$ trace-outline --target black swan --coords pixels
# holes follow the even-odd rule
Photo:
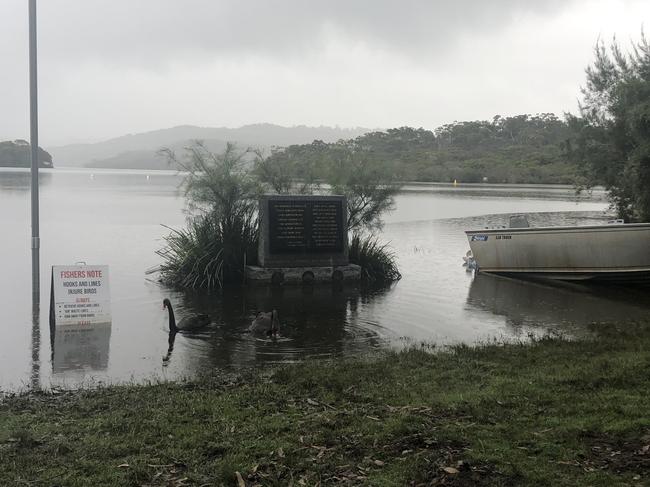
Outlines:
[[[175,319],[173,308],[169,299],[165,298],[163,301],[163,309],[168,309],[169,319],[169,328],[170,334],[185,331],[190,331],[207,326],[210,322],[209,316],[205,314],[197,314],[185,316],[177,323]]]
[[[252,322],[250,330],[254,332],[263,332],[270,337],[276,337],[279,332],[280,323],[277,310],[275,309],[270,312],[259,312],[256,317]]]

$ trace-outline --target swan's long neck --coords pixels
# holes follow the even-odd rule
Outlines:
[[[175,319],[174,313],[171,304],[167,305],[169,317],[169,327],[170,333],[176,333],[178,330]]]

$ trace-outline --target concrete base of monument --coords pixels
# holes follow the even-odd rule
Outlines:
[[[306,284],[326,282],[338,282],[359,280],[361,277],[361,267],[355,264],[350,264],[343,266],[303,267],[268,267],[246,266],[246,278],[248,282],[255,284],[272,284],[276,285],[287,284]]]

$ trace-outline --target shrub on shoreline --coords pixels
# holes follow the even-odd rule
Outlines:
[[[213,289],[221,288],[224,284],[243,281],[243,262],[253,263],[256,259],[258,231],[257,208],[257,198],[261,191],[260,185],[244,167],[245,157],[249,151],[238,151],[233,144],[228,144],[224,152],[219,154],[212,153],[199,141],[186,148],[185,158],[180,159],[170,150],[162,151],[165,156],[188,172],[183,186],[188,202],[189,215],[186,229],[174,230],[165,239],[167,245],[156,253],[164,259],[159,268],[163,283],[176,287]]]
[[[349,254],[350,262],[358,265],[362,267],[362,278],[368,282],[373,283],[384,283],[394,281],[401,279],[401,275],[398,268],[395,254],[389,249],[388,244],[383,244],[375,237],[371,235],[362,235],[358,233],[354,233],[350,241],[349,250]]]
[[[164,238],[166,243],[165,247],[155,252],[164,260],[158,269],[163,283],[176,288],[207,289],[217,289],[228,283],[241,282],[243,273],[244,252],[248,262],[254,262],[256,258],[257,238],[256,222],[241,222],[238,230],[224,234],[212,218],[203,216],[189,219],[187,227],[183,229],[170,229],[171,233]]]

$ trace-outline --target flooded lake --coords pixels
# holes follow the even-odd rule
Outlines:
[[[343,356],[422,341],[443,344],[514,338],[557,331],[576,337],[590,332],[593,323],[636,321],[648,317],[650,302],[646,289],[549,285],[467,273],[460,259],[469,248],[463,230],[505,223],[509,214],[527,212],[533,225],[605,223],[607,205],[602,193],[576,198],[571,188],[532,186],[492,186],[408,185],[398,197],[396,211],[386,216],[382,240],[392,243],[404,278],[386,289],[369,290],[357,285],[334,290],[331,286],[267,288],[238,288],[214,294],[173,292],[148,279],[146,271],[160,263],[156,254],[169,230],[161,226],[181,227],[184,223],[184,199],[177,193],[181,178],[172,172],[69,170],[57,169],[41,173],[41,308],[33,325],[31,295],[29,173],[17,171],[0,171],[0,212],[3,229],[0,280],[3,338],[0,344],[0,389],[5,392],[39,385],[46,388],[188,377],[215,368],[295,361],[306,358]],[[93,327],[74,333],[50,335],[48,318],[51,266],[80,263],[109,265],[113,321],[111,326]],[[161,307],[166,296],[174,303],[177,317],[189,312],[209,313],[213,324],[197,335],[176,335],[172,353],[168,353],[167,313]],[[247,330],[257,311],[278,308],[281,321],[281,338],[274,340],[252,336]]]

